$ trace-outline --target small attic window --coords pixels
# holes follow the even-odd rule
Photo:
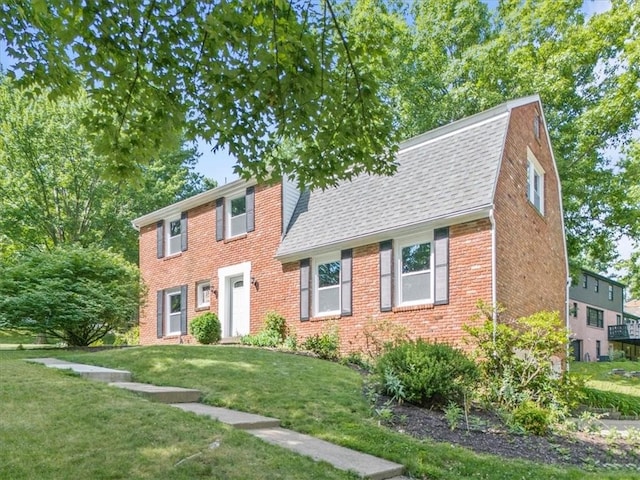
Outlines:
[[[536,112],[533,122],[533,127],[534,135],[537,140],[540,140],[540,128],[541,120],[540,116],[538,112]]]

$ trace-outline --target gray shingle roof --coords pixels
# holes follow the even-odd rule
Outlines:
[[[280,258],[295,256],[324,247],[361,239],[361,244],[369,243],[366,238],[389,231],[389,239],[392,231],[445,218],[460,216],[466,213],[490,207],[508,125],[508,105],[504,104],[482,114],[462,120],[412,139],[400,145],[397,174],[390,177],[363,175],[330,189],[305,192],[301,195],[287,232],[276,254]]]

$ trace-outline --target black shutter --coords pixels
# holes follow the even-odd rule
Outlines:
[[[255,230],[255,187],[252,186],[247,188],[246,193],[246,228],[247,232],[251,232]]]
[[[157,232],[157,258],[164,258],[164,221],[162,220],[157,222],[156,230]]]
[[[379,243],[380,269],[380,310],[383,312],[391,311],[393,306],[393,260],[392,241],[388,240]]]
[[[436,305],[449,304],[449,227],[434,230],[434,261],[435,265],[434,280],[435,284],[434,287],[435,297],[434,302]]]
[[[310,259],[304,259],[300,261],[300,321],[308,321],[310,317],[310,277],[311,273],[310,266]]]
[[[224,240],[224,198],[218,198],[216,201],[216,241]]]
[[[187,249],[187,212],[182,212],[181,215],[181,251],[186,251]]]
[[[341,316],[351,316],[352,314],[352,249],[348,249],[341,252],[341,264],[340,268],[341,282]]]
[[[164,307],[164,290],[158,290],[157,293],[157,338],[162,338],[163,336]]]
[[[187,285],[181,285],[181,311],[180,324],[181,334],[186,336],[187,332],[187,297],[188,299],[187,292]]]

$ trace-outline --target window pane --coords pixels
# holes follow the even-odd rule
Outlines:
[[[180,320],[181,317],[179,313],[177,314],[171,314],[169,317],[169,332],[172,333],[176,332],[180,332],[181,329]]]
[[[323,287],[339,285],[340,277],[340,261],[337,261],[318,265],[319,288]]]
[[[208,284],[201,284],[203,285],[199,285],[198,300],[199,305],[208,305],[210,302],[210,285]]]
[[[179,314],[181,310],[181,295],[179,294],[169,295],[170,313],[172,314],[177,313]]]
[[[176,237],[171,237],[169,240],[169,254],[179,252],[181,251],[181,237],[179,236],[174,236]]]
[[[181,221],[179,220],[175,220],[170,222],[170,237],[173,237],[181,234]]]
[[[334,287],[330,287],[322,289],[318,291],[318,312],[320,313],[333,311],[337,311],[340,309],[339,288],[338,286]]]
[[[402,273],[407,273],[428,270],[430,269],[430,243],[423,243],[402,248]]]
[[[245,213],[240,215],[231,217],[230,228],[230,235],[235,236],[240,235],[246,233],[246,217]]]
[[[419,273],[421,274],[404,275],[402,278],[402,302],[408,302],[428,299],[430,296],[430,273]]]
[[[231,216],[233,217],[247,213],[246,212],[246,197],[245,196],[237,198],[231,200]]]

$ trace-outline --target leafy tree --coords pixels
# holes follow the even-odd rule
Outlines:
[[[87,97],[81,92],[73,97],[61,97],[54,101],[48,99],[45,95],[19,89],[9,81],[0,79],[0,228],[3,238],[0,244],[0,252],[7,256],[28,248],[50,249],[59,245],[78,243],[85,246],[95,244],[116,249],[134,263],[137,259],[137,234],[129,224],[133,218],[204,190],[205,186],[203,177],[192,172],[197,158],[194,150],[181,147],[143,165],[136,166],[139,173],[135,182],[120,178],[109,178],[107,174],[108,165],[104,157],[95,154],[90,139],[90,134],[80,120],[91,105]]]
[[[85,114],[85,123],[97,137],[98,152],[109,156],[111,169],[122,174],[166,148],[175,148],[185,132],[191,139],[196,135],[225,148],[238,159],[240,174],[264,179],[293,173],[302,184],[324,187],[363,172],[388,173],[394,171],[395,141],[393,115],[379,94],[379,82],[369,65],[377,65],[385,50],[373,44],[352,49],[352,37],[345,27],[346,10],[335,8],[337,1],[302,2],[287,0],[157,0],[153,2],[131,2],[123,0],[98,0],[90,3],[64,0],[15,0],[0,6],[0,31],[7,40],[9,54],[17,61],[11,72],[24,84],[49,86],[54,95],[73,93],[85,84],[94,107]],[[281,156],[278,148],[284,141],[293,146],[294,156]]]
[[[113,330],[125,330],[133,324],[138,310],[141,290],[138,268],[126,261],[119,255],[96,247],[62,246],[47,252],[34,250],[19,256],[14,262],[0,265],[0,326],[25,329],[59,339],[73,346],[86,346],[100,339]]]
[[[638,160],[630,160],[638,144],[640,101],[640,2],[625,0],[613,0],[609,11],[585,19],[581,9],[584,0],[556,0],[500,1],[496,10],[491,12],[482,0],[417,0],[409,10],[381,0],[359,0],[350,24],[352,37],[384,44],[392,61],[387,67],[378,69],[389,103],[395,106],[404,136],[411,136],[517,97],[537,93],[541,95],[562,183],[569,255],[575,264],[584,264],[603,271],[616,259],[615,244],[623,234],[640,240],[640,200],[629,192],[640,180]],[[372,18],[373,30],[365,21]]]

